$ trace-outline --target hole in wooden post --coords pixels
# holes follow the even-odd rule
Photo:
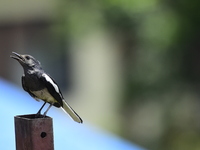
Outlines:
[[[46,132],[42,132],[40,136],[43,138],[46,137],[47,133],[46,135]]]

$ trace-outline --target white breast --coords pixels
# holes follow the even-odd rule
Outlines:
[[[50,94],[46,88],[42,89],[44,90],[36,91],[31,91],[37,98],[38,99],[44,100],[45,101],[49,103],[55,103],[56,101],[52,95]]]

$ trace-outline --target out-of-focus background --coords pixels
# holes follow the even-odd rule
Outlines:
[[[9,58],[12,51],[22,54],[31,54],[42,63],[43,69],[53,77],[59,84],[65,98],[81,116],[85,120],[93,125],[111,132],[151,150],[186,150],[191,149],[195,150],[200,149],[200,73],[200,16],[199,11],[200,1],[177,0],[179,1],[165,0],[107,0],[97,1],[87,0],[83,1],[61,0],[10,1],[2,0],[0,3],[0,77],[21,87],[20,79],[23,72],[22,68],[16,61]]]

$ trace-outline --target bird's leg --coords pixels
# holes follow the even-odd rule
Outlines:
[[[53,104],[50,104],[46,111],[44,112],[43,117],[44,119],[48,111],[51,107]]]
[[[45,105],[46,103],[45,101],[44,103],[37,113],[36,116],[36,117],[40,116],[41,112],[41,111]]]

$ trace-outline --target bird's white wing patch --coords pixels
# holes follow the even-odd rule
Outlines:
[[[43,73],[42,75],[46,80],[46,81],[51,83],[52,87],[53,86],[57,93],[60,93],[59,90],[58,86],[54,83],[54,82],[47,74]]]

